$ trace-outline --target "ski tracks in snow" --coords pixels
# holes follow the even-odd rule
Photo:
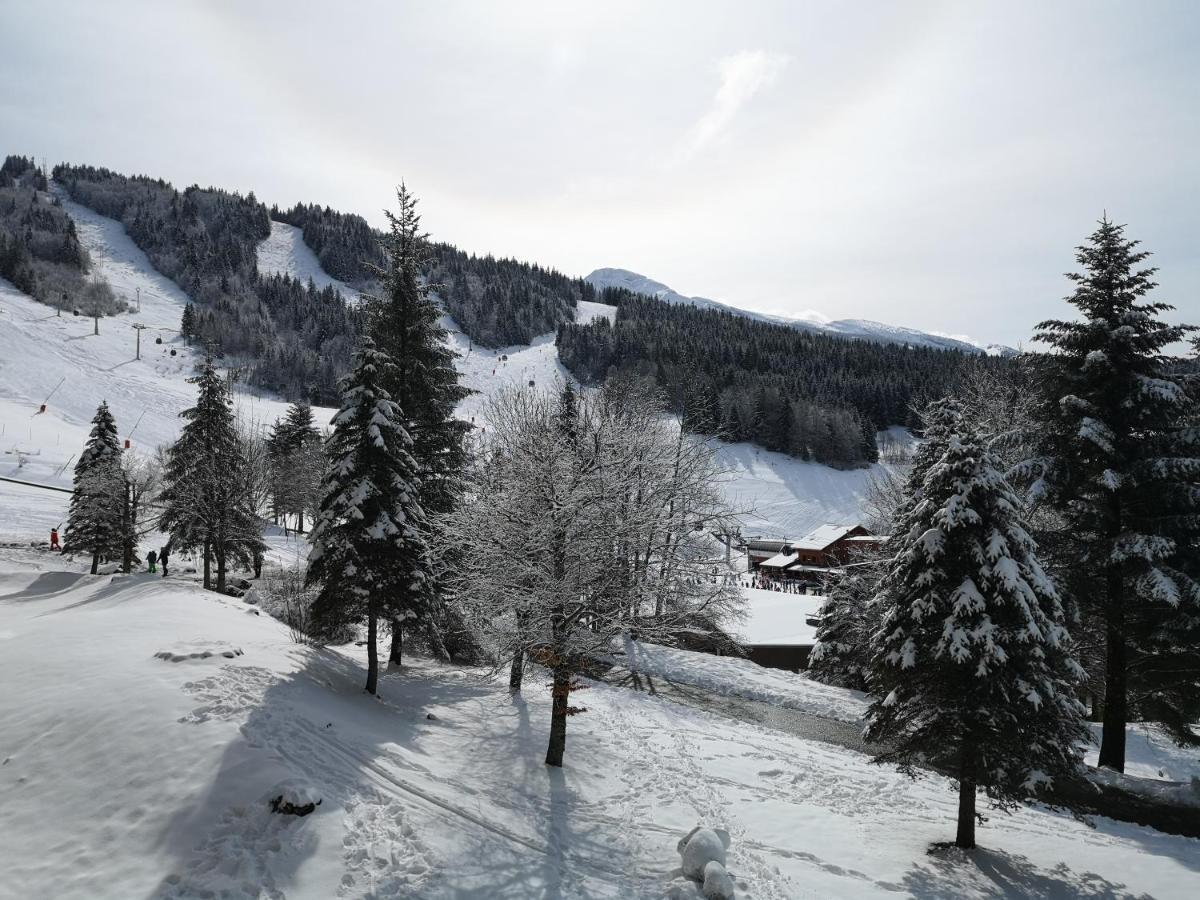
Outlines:
[[[186,684],[183,689],[203,702],[178,722],[200,725],[211,720],[235,720],[245,717],[240,729],[248,745],[268,752],[315,787],[325,804],[340,804],[344,812],[343,868],[338,897],[379,899],[416,897],[437,867],[406,816],[406,803],[394,796],[388,796],[371,784],[370,767],[361,765],[373,755],[364,748],[349,747],[285,704],[265,703],[267,693],[282,683],[271,671],[253,666],[225,665],[217,674]],[[159,896],[163,900],[199,897],[286,899],[274,871],[295,856],[306,856],[316,839],[308,819],[270,813],[265,797],[255,806],[234,805],[225,811],[204,841],[195,848],[182,874],[173,874],[165,880]]]
[[[656,828],[648,828],[646,822],[653,822],[656,806],[671,804],[690,806],[695,810],[698,823],[711,827],[723,827],[731,834],[728,868],[737,880],[740,897],[746,900],[791,900],[802,895],[798,889],[747,842],[745,830],[730,814],[731,805],[711,775],[703,770],[696,760],[696,750],[682,733],[649,729],[633,720],[619,705],[613,705],[604,712],[607,734],[628,747],[627,758],[642,760],[642,765],[626,767],[622,775],[627,787],[622,799],[622,833],[628,836],[631,859],[640,850],[636,837]]]

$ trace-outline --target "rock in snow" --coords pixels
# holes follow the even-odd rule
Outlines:
[[[313,812],[323,799],[310,783],[300,780],[288,780],[277,785],[266,795],[272,812],[303,817]]]

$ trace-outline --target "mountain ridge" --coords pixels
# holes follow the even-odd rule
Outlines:
[[[724,302],[704,297],[683,295],[664,284],[639,273],[615,267],[594,269],[584,280],[599,290],[609,287],[619,287],[669,303],[727,312],[759,321],[798,329],[842,336],[847,338],[1002,356],[1015,356],[1019,351],[1005,345],[993,343],[988,344],[862,319],[823,320],[815,315],[811,318],[778,316],[743,309]]]

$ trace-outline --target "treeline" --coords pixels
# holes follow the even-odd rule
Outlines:
[[[482,346],[494,348],[531,342],[534,337],[554,331],[561,323],[573,321],[575,307],[580,300],[595,300],[595,289],[582,279],[567,276],[555,270],[515,260],[467,254],[447,243],[427,243],[421,274],[437,291],[445,307],[463,333]],[[378,234],[363,217],[309,204],[299,204],[285,211],[273,206],[270,217],[302,229],[305,244],[312,249],[326,272],[361,289],[369,289],[383,261]]]
[[[79,240],[73,221],[57,199],[48,195],[46,178],[30,157],[9,155],[0,167],[0,275],[20,290],[41,302],[60,309],[72,309],[88,314],[111,314],[125,309],[106,283],[89,281],[86,277],[91,261]]]
[[[622,289],[605,289],[600,301],[618,306],[615,325],[602,318],[587,324],[565,324],[559,328],[557,343],[561,361],[580,381],[597,384],[618,371],[654,377],[690,431],[736,441],[749,441],[776,451],[838,467],[855,467],[878,460],[875,431],[893,424],[916,425],[913,408],[949,392],[967,370],[1011,368],[1007,360],[955,352],[858,341],[801,331],[728,313],[670,304]]]
[[[144,176],[127,177],[103,168],[60,164],[53,173],[74,200],[119,221],[157,269],[178,283],[196,302],[184,335],[208,345],[219,358],[228,355],[246,358],[248,382],[292,398],[301,398],[317,403],[331,403],[337,398],[336,380],[348,367],[350,351],[361,331],[360,317],[335,290],[320,290],[284,275],[261,276],[257,268],[257,245],[271,233],[268,210],[253,196],[194,186],[180,192],[165,181]]]

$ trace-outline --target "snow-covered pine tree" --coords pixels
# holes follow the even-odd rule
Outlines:
[[[402,182],[397,191],[397,212],[385,211],[390,226],[381,241],[387,265],[375,270],[383,289],[380,296],[366,297],[368,332],[377,347],[391,358],[393,365],[381,385],[403,412],[421,485],[420,503],[430,518],[444,514],[453,504],[454,484],[465,463],[464,437],[471,427],[453,417],[456,404],[471,392],[459,384],[454,352],[446,343],[447,332],[439,323],[441,311],[421,273],[428,266],[428,238],[420,229],[420,217],[416,210],[417,201]],[[426,607],[412,624],[425,628],[434,628],[435,585],[430,579]],[[393,621],[389,663],[400,664],[403,623]]]
[[[91,573],[96,575],[101,559],[115,558],[122,553],[125,531],[125,483],[122,470],[122,450],[114,419],[106,402],[102,401],[93,419],[91,433],[74,469],[73,490],[63,548],[65,553],[88,553],[92,556]]]
[[[186,421],[175,444],[169,449],[160,501],[163,506],[158,528],[169,534],[176,550],[202,550],[204,587],[224,592],[228,568],[232,562],[248,567],[264,547],[256,503],[257,491],[255,476],[247,462],[244,442],[237,430],[228,386],[216,369],[211,357],[206,358],[197,377],[188,380],[198,386],[197,405],[180,414]],[[215,586],[210,566],[216,560]]]
[[[907,774],[916,775],[918,766],[933,765],[959,782],[958,847],[974,847],[976,788],[1004,809],[1078,766],[1078,745],[1089,738],[1074,689],[1084,672],[1073,660],[1060,597],[1037,559],[1036,547],[1021,518],[1019,502],[998,469],[997,460],[963,418],[961,405],[948,399],[933,405],[925,454],[930,463],[914,472],[908,484],[909,500],[901,512],[889,544],[892,559],[878,598],[882,622],[874,637],[868,681],[874,699],[868,711],[867,737],[889,746],[875,761],[896,763]]]
[[[1067,275],[1077,286],[1067,301],[1081,313],[1082,320],[1041,322],[1036,339],[1054,350],[1032,358],[1038,388],[1029,443],[1032,457],[1019,468],[1032,484],[1032,496],[1051,505],[1064,524],[1056,548],[1086,623],[1102,633],[1104,665],[1103,728],[1099,764],[1124,771],[1126,724],[1131,713],[1171,720],[1181,704],[1195,697],[1200,674],[1200,582],[1187,564],[1200,542],[1200,431],[1193,425],[1197,402],[1183,387],[1178,361],[1163,354],[1194,327],[1167,324],[1160,318],[1172,306],[1142,299],[1155,287],[1154,268],[1141,266],[1150,255],[1124,236],[1124,227],[1104,219],[1075,256],[1083,271]],[[1184,663],[1182,677],[1161,678],[1169,656]]]
[[[310,538],[312,545],[306,584],[319,587],[312,612],[318,634],[329,636],[348,625],[366,622],[368,655],[367,693],[376,694],[378,675],[377,633],[380,616],[400,622],[420,614],[427,591],[428,556],[424,513],[420,504],[420,483],[410,449],[413,444],[404,426],[404,414],[381,384],[394,378],[391,360],[367,339],[355,357],[354,370],[341,381],[342,402],[325,449],[330,462],[323,486],[323,498]]]
[[[872,551],[870,560],[864,556],[853,560],[842,576],[828,586],[816,633],[816,641],[809,659],[808,670],[812,677],[825,683],[858,690],[866,690],[871,636],[878,625],[875,600],[885,568],[882,560]]]
[[[268,462],[270,469],[270,492],[276,518],[295,515],[297,532],[303,532],[305,513],[319,502],[319,490],[323,467],[320,463],[321,441],[319,432],[314,424],[311,406],[305,402],[291,404],[284,419],[276,421],[266,442]]]

